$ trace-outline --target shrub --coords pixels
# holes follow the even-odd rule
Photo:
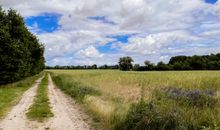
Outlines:
[[[180,125],[179,125],[181,118],[180,113],[176,110],[174,109],[170,110],[166,110],[163,108],[158,107],[154,104],[151,102],[152,103],[147,103],[143,101],[140,101],[139,103],[132,105],[132,106],[126,117],[126,119],[117,126],[116,127],[117,130],[171,130],[180,129]]]
[[[212,90],[187,90],[176,88],[164,88],[164,89],[154,92],[156,98],[154,98],[149,102],[144,101],[143,99],[137,103],[132,105],[129,110],[127,114],[125,119],[116,125],[116,130],[193,130],[208,129],[212,129],[219,128],[219,122],[216,122],[215,117],[211,117],[208,113],[212,110],[213,112],[218,100],[214,98],[215,94]]]

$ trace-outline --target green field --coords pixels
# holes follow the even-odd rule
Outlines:
[[[147,72],[128,72],[108,70],[50,70],[52,73],[52,77],[56,85],[62,90],[80,102],[93,117],[96,122],[106,129],[140,129],[144,128],[153,129],[220,129],[220,108],[219,99],[220,77],[220,71],[173,71],[153,72],[155,71]]]
[[[0,86],[0,119],[3,118],[6,114],[11,108],[13,106],[20,100],[20,98],[25,91],[31,87],[38,78],[43,75],[43,71],[41,74],[35,76],[29,77],[25,79],[11,84],[3,85]]]

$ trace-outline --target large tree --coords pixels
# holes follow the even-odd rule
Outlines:
[[[119,60],[119,69],[122,70],[126,71],[132,69],[132,65],[133,59],[132,58],[128,56],[129,57],[121,57]]]
[[[0,84],[3,84],[13,82],[21,79],[25,77],[33,75],[38,73],[44,69],[44,59],[43,55],[44,51],[44,47],[32,33],[28,31],[27,27],[25,26],[23,18],[14,10],[11,9],[7,11],[3,11],[1,7],[0,8],[0,78]]]

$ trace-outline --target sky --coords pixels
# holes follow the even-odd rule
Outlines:
[[[168,62],[170,57],[180,55],[203,55],[220,52],[220,1],[216,0],[18,0],[1,0],[0,5],[6,10],[10,8],[17,10],[20,15],[24,17],[25,23],[29,30],[36,35],[40,42],[45,45],[45,53],[46,65],[52,66],[59,65],[90,65],[95,64],[99,65],[108,64],[110,65],[117,64],[120,57],[127,56],[131,56],[134,60],[136,64],[143,64],[144,60],[149,60],[154,63],[161,61]]]

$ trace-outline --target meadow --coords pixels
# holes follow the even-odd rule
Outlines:
[[[106,70],[48,70],[51,72],[53,81],[59,88],[79,102],[91,115],[96,123],[94,125],[95,127],[99,127],[107,129],[111,129],[126,130],[133,129],[137,130],[142,129],[190,129],[194,130],[201,129],[220,129],[220,106],[219,99],[220,77],[220,71],[158,71],[140,72],[128,71]]]

